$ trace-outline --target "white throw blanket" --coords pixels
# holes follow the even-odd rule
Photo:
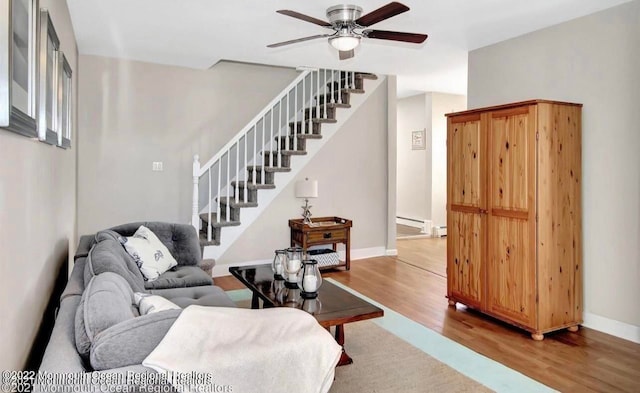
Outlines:
[[[256,310],[215,307],[189,306],[180,315],[161,342],[143,362],[144,366],[169,375],[183,373],[211,373],[211,384],[230,387],[226,390],[203,390],[199,391],[266,392],[326,393],[333,382],[335,369],[342,350],[328,331],[321,327],[314,317],[303,311],[287,308],[276,308]],[[191,388],[173,383],[180,392],[197,391],[198,387]]]

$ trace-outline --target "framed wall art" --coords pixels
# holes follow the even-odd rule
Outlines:
[[[38,66],[37,37],[39,6],[38,0],[0,0],[0,127],[29,137],[37,137],[37,122]]]
[[[412,131],[411,136],[411,144],[412,150],[425,150],[426,148],[426,134],[425,130],[419,130],[417,131]]]

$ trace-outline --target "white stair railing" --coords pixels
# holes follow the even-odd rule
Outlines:
[[[213,224],[228,221],[237,221],[238,217],[232,217],[232,203],[240,206],[254,201],[249,201],[249,191],[267,183],[267,167],[283,167],[283,157],[292,150],[298,150],[298,133],[313,134],[313,118],[326,118],[328,114],[328,104],[343,103],[341,89],[346,88],[355,89],[355,72],[329,69],[306,69],[267,105],[239,132],[205,164],[201,166],[198,155],[194,155],[193,168],[193,180],[192,225],[199,231],[201,227],[200,214],[204,211],[207,215],[207,240],[211,241],[213,237]],[[203,182],[207,182],[207,190],[203,192],[200,187]],[[310,111],[305,119],[305,108]]]

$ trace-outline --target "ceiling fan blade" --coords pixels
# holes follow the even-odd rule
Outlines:
[[[267,45],[268,48],[275,48],[283,46],[300,42],[302,42],[315,39],[328,37],[332,35],[330,34],[324,34],[320,35],[317,35],[306,37],[296,39],[277,43],[273,44]]]
[[[275,12],[288,16],[308,22],[325,27],[331,27],[332,25],[328,22],[319,19],[306,15],[300,13],[295,11],[289,10],[279,10]]]
[[[339,59],[341,60],[345,60],[354,57],[355,52],[353,49],[349,51],[339,51]]]
[[[403,32],[390,31],[378,30],[363,30],[363,35],[368,38],[397,41],[413,43],[417,44],[422,43],[427,39],[428,35],[424,34],[409,33]]]
[[[355,21],[358,25],[366,27],[377,23],[407,11],[409,11],[409,7],[406,6],[398,2],[392,2],[359,18]]]

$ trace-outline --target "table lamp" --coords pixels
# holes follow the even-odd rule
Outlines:
[[[312,215],[310,212],[311,205],[309,205],[309,198],[318,198],[318,184],[317,180],[310,180],[306,177],[305,180],[296,182],[295,187],[295,196],[298,198],[305,198],[305,204],[306,205],[302,206],[303,211],[302,215],[304,219],[303,223],[307,225],[311,224],[310,216]]]

